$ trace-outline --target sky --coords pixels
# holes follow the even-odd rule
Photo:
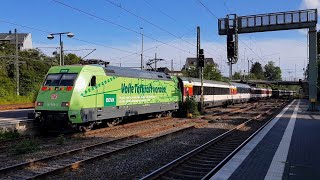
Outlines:
[[[71,52],[83,57],[93,49],[97,49],[86,58],[96,58],[110,61],[111,65],[127,67],[139,67],[142,39],[142,31],[144,40],[144,61],[154,58],[155,54],[164,61],[158,63],[158,67],[167,67],[171,70],[171,60],[173,60],[174,70],[180,70],[185,63],[187,57],[196,57],[196,27],[200,26],[201,36],[201,46],[204,50],[205,57],[212,57],[219,66],[220,71],[227,77],[229,71],[226,56],[226,37],[218,35],[217,18],[224,18],[228,14],[236,14],[240,16],[314,8],[320,8],[320,0],[198,0],[74,0],[31,0],[27,1],[15,0],[3,1],[0,13],[0,32],[7,32],[16,28],[18,32],[31,33],[34,47],[49,55],[59,46],[59,38],[50,40],[46,38],[49,33],[64,32],[71,32],[75,34],[74,38],[63,37],[65,53]],[[234,71],[247,72],[248,59],[253,62],[259,61],[263,66],[269,61],[274,61],[276,65],[281,67],[283,80],[290,80],[303,78],[303,69],[308,63],[307,49],[307,30],[291,30],[283,31],[243,34],[239,34],[239,58],[238,63],[234,65]]]

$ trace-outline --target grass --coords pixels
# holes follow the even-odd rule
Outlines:
[[[11,151],[13,155],[18,155],[30,153],[38,151],[40,148],[38,139],[33,138],[31,139],[26,139],[19,143],[20,144],[15,144],[10,147]]]
[[[20,135],[17,130],[13,130],[15,131],[0,131],[0,140],[6,140],[15,139],[20,137]]]
[[[32,103],[34,102],[34,98],[31,96],[8,96],[4,97],[1,97],[0,100],[0,105],[18,104],[28,103]]]
[[[63,145],[65,143],[66,139],[63,134],[60,134],[56,139],[56,143],[59,145]]]

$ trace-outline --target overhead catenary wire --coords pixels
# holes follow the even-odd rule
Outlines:
[[[205,4],[200,1],[202,0],[197,0],[210,14],[218,20],[219,18],[208,8]],[[240,39],[239,38],[240,42],[242,42],[247,48],[248,46],[248,49],[260,59],[265,62],[259,55],[252,50],[252,48],[250,48],[245,42]]]
[[[160,45],[156,45],[154,46],[143,50],[143,52],[149,51],[153,49],[155,49],[163,45],[164,44],[158,44]],[[125,58],[129,57],[133,55],[136,55],[134,54],[130,54],[125,56],[119,57],[121,58]],[[167,42],[167,43],[171,43],[177,40],[175,39],[172,40]],[[184,35],[180,37],[183,37],[187,35],[187,34]],[[192,31],[195,31],[195,29],[192,29]],[[154,57],[149,57],[152,58]]]
[[[113,25],[131,32],[141,35],[142,34],[138,31],[117,23],[111,21],[102,17],[96,15],[92,13],[90,13],[81,9],[77,8],[65,3],[61,2],[57,0],[53,0],[53,2],[55,2],[68,8],[72,9],[81,13],[87,15],[91,17],[102,21]],[[164,44],[173,48],[181,51],[187,53],[192,54],[191,52],[180,48],[169,44],[165,42],[155,38],[146,34],[144,34],[144,38],[145,37],[158,42]]]
[[[75,37],[74,37],[70,39],[82,42],[89,44],[96,45],[98,46],[107,48],[123,52],[128,53],[135,54],[139,55],[139,53],[134,52],[118,48],[112,47],[113,46],[108,46],[103,44],[97,43],[82,39]],[[52,32],[45,30],[29,26],[16,23],[8,21],[2,20],[0,18],[0,22],[13,25],[16,26],[33,30],[46,34],[50,34]],[[145,56],[144,54],[144,57],[146,57],[150,58],[152,56]]]
[[[107,2],[108,2],[113,5],[121,9],[135,17],[140,19],[157,28],[173,36],[174,37],[179,39],[185,42],[190,45],[195,46],[195,45],[183,39],[179,36],[167,30],[152,22],[146,19],[141,16],[138,15],[127,9],[122,6],[118,5],[115,3],[109,0],[104,0]]]

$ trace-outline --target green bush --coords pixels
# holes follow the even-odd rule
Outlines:
[[[14,139],[20,137],[20,135],[17,130],[13,130],[15,131],[1,131],[0,134],[0,140],[5,140]]]
[[[65,143],[66,139],[63,134],[60,134],[56,139],[56,143],[59,145],[63,145]]]
[[[31,139],[26,139],[22,141],[18,144],[15,144],[11,146],[11,152],[15,155],[25,154],[34,152],[39,150],[40,148],[39,144],[38,139],[33,138]]]
[[[183,104],[183,113],[182,113],[184,117],[189,117],[189,115],[190,113],[193,118],[199,116],[200,114],[198,108],[198,103],[193,99],[195,98],[191,97],[188,96],[186,100]]]

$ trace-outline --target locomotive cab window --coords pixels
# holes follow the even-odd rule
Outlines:
[[[60,73],[56,73],[58,74],[48,74],[45,81],[44,86],[73,86],[75,80],[77,76],[77,74],[73,73],[64,74]]]
[[[60,81],[59,85],[62,86],[73,86],[74,82],[74,81],[76,78],[77,74],[63,74]]]
[[[89,86],[96,86],[96,76],[92,76],[91,80],[90,81]]]

